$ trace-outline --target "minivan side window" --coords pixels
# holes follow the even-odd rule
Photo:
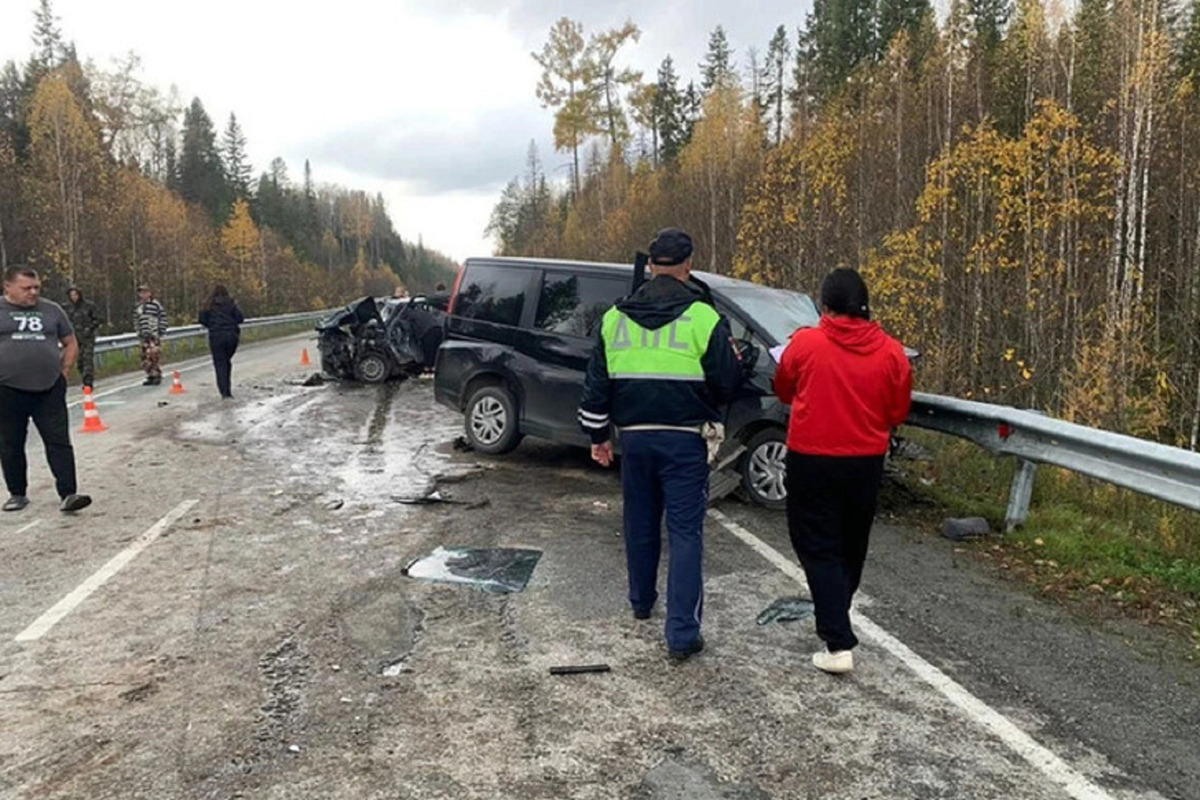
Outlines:
[[[591,337],[605,312],[621,297],[628,293],[629,281],[621,279],[567,272],[545,271],[535,319],[535,328],[556,333],[581,337]]]
[[[454,315],[481,321],[516,326],[520,321],[526,289],[530,279],[529,271],[488,265],[470,265],[465,272],[454,306]]]

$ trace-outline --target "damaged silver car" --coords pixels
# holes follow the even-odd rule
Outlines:
[[[381,383],[390,379],[414,376],[432,368],[444,334],[445,311],[449,295],[434,295],[397,299],[360,298],[321,321],[316,327],[322,372],[331,377],[368,383]]]

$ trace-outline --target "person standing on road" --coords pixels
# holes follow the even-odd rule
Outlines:
[[[143,386],[158,385],[162,382],[161,354],[161,340],[167,329],[166,313],[162,305],[155,300],[149,286],[141,285],[137,287],[138,301],[134,310],[134,327],[139,337],[141,348],[141,363],[146,376]]]
[[[35,270],[20,265],[5,269],[3,280],[3,297],[0,301],[0,463],[10,496],[2,507],[3,511],[19,511],[27,506],[27,463],[25,451],[29,419],[33,421],[43,442],[60,501],[60,511],[77,512],[91,503],[91,497],[77,493],[75,462],[69,433],[66,400],[67,379],[77,357],[77,342],[67,314],[55,303],[40,298],[40,278]]]
[[[76,286],[71,286],[68,291],[69,304],[65,309],[73,326],[79,350],[77,363],[82,379],[82,385],[90,389],[94,387],[94,352],[96,333],[100,321],[94,304],[84,298],[82,291]]]
[[[852,599],[859,586],[892,429],[905,421],[911,404],[912,370],[902,346],[870,318],[868,289],[857,271],[842,268],[833,270],[822,282],[820,296],[823,312],[819,326],[795,331],[782,356],[773,382],[778,400],[791,406],[786,467],[787,519],[791,541],[808,579],[815,610],[817,633],[827,648],[811,657],[816,668],[834,674],[853,670],[853,649],[857,644],[849,614]]]
[[[244,320],[244,316],[224,285],[216,284],[199,315],[199,324],[208,329],[208,338],[214,366],[218,390],[222,399],[231,399],[231,377],[232,359],[238,347],[240,335],[240,325]]]
[[[727,321],[717,313],[705,286],[690,279],[693,246],[691,238],[678,228],[660,230],[649,249],[652,278],[606,312],[589,364],[578,419],[592,440],[592,458],[606,468],[613,462],[612,426],[619,429],[623,454],[621,471],[624,506],[624,531],[629,583],[629,599],[636,619],[649,619],[657,599],[657,574],[661,549],[661,528],[664,512],[670,541],[665,636],[670,657],[682,661],[703,650],[703,523],[707,503],[709,468],[705,429],[721,420],[719,406],[729,402],[743,375]]]

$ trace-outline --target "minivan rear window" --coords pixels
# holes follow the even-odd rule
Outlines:
[[[604,313],[616,300],[628,293],[629,280],[546,270],[541,288],[535,321],[536,328],[561,334],[583,337],[591,337]]]
[[[515,269],[486,265],[470,265],[465,271],[454,305],[454,315],[482,321],[515,326],[520,322],[526,288],[530,280],[530,271],[523,269]]]

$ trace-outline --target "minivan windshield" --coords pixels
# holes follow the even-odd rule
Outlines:
[[[798,328],[817,326],[820,316],[812,300],[804,293],[762,286],[739,286],[720,286],[719,293],[735,304],[750,318],[763,328],[774,341],[770,344],[784,344]]]

